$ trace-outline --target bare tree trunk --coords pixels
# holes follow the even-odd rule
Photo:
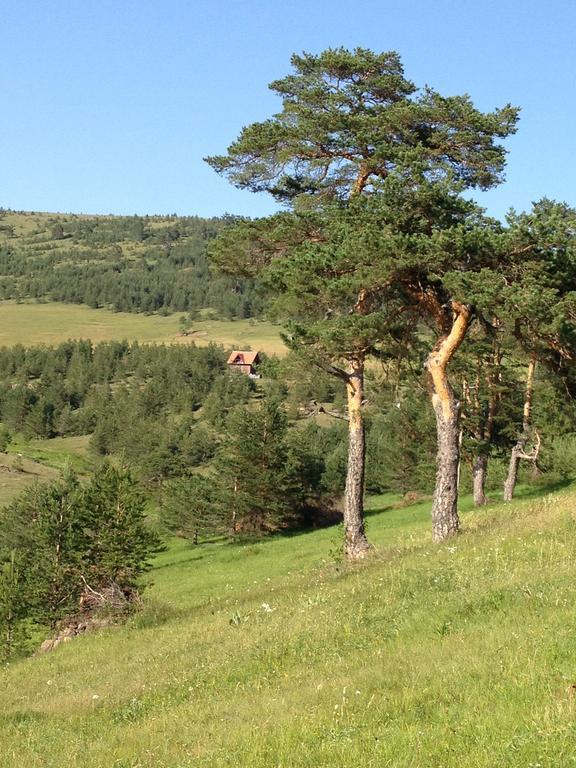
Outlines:
[[[501,368],[502,354],[499,344],[498,339],[494,337],[492,347],[492,354],[485,377],[484,372],[486,362],[481,356],[477,360],[477,369],[474,383],[471,387],[465,377],[463,383],[463,399],[472,423],[471,432],[475,442],[472,464],[473,494],[473,502],[475,506],[481,506],[487,503],[485,490],[488,468],[490,448],[494,431],[495,419],[501,399]],[[482,383],[484,379],[488,394],[487,408],[485,407],[481,395]],[[498,328],[496,319],[493,323],[493,328]]]
[[[364,389],[364,359],[362,355],[351,361],[351,367],[346,386],[347,391],[349,434],[347,472],[344,504],[345,554],[350,559],[357,559],[363,557],[371,547],[365,535],[364,514],[365,449],[365,433],[362,408]]]
[[[234,536],[238,531],[237,511],[236,500],[236,495],[238,491],[238,479],[236,476],[234,479],[233,493],[234,491],[234,499],[232,508],[231,513],[230,534]]]
[[[448,364],[463,341],[472,317],[471,309],[467,306],[456,302],[452,302],[453,317],[450,329],[439,340],[430,354],[426,364],[432,387],[431,396],[432,404],[436,417],[438,446],[436,483],[432,511],[432,541],[439,542],[457,533],[460,525],[457,509],[458,495],[458,472],[460,457],[460,424],[461,404],[456,397],[447,376]]]
[[[486,504],[485,487],[487,474],[488,460],[488,456],[485,454],[479,454],[475,457],[472,469],[473,483],[473,501],[475,506],[481,506]]]
[[[436,484],[432,512],[432,535],[434,541],[441,541],[458,532],[459,528],[459,518],[457,513],[460,421],[460,405],[454,396],[449,402],[443,402],[434,394],[433,399],[433,405],[436,416],[438,445],[437,454],[437,467]]]
[[[533,355],[528,366],[524,402],[522,432],[513,448],[512,448],[508,472],[504,485],[504,501],[511,501],[513,498],[517,481],[520,459],[523,458],[532,458],[525,455],[524,450],[529,439],[533,393],[533,384],[536,365],[536,357]],[[536,459],[537,453],[533,458]]]
[[[518,454],[523,450],[522,438],[521,437],[512,449],[511,454],[508,472],[504,485],[503,497],[504,501],[512,501],[517,480],[520,459]]]

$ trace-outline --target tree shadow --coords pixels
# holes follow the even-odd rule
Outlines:
[[[561,479],[550,482],[540,483],[532,485],[525,485],[517,486],[513,501],[536,498],[540,498],[552,493],[564,490],[574,485],[574,479]],[[510,503],[503,501],[502,492],[500,491],[496,494],[488,493],[489,500],[489,504],[493,504]]]

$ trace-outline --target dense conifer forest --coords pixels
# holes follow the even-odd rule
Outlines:
[[[209,307],[217,317],[240,318],[254,316],[262,307],[250,281],[239,279],[212,275],[206,256],[206,244],[233,221],[233,217],[206,219],[195,217],[132,217],[26,214],[2,210],[0,214],[0,299],[85,303],[92,308],[107,307],[126,312],[194,312]]]

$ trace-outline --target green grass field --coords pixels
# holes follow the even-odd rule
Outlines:
[[[8,453],[0,453],[0,506],[10,502],[30,484],[53,479],[67,466],[82,474],[89,470],[91,463],[89,452],[89,436],[83,436],[63,438],[59,437],[48,440],[35,439],[25,440],[16,434],[7,449]]]
[[[20,461],[17,460],[17,451],[9,454],[0,453],[0,506],[10,502],[29,485],[35,482],[49,480],[58,476],[58,470],[50,466],[31,459],[26,455],[22,457]]]
[[[280,336],[280,327],[271,323],[248,320],[221,321],[215,320],[200,320],[194,323],[188,337],[180,334],[179,313],[168,317],[115,312],[104,309],[94,309],[81,305],[70,305],[59,303],[36,304],[28,303],[0,302],[0,346],[53,344],[70,339],[88,338],[94,342],[125,339],[151,343],[194,343],[201,346],[214,342],[228,347],[243,348],[249,347],[271,354],[283,354],[286,350]]]
[[[333,559],[340,531],[331,529],[243,545],[210,544],[195,548],[178,541],[157,559],[144,611],[125,626],[76,640],[47,655],[18,662],[0,672],[0,766],[36,768],[67,765],[165,768],[243,766],[254,768],[346,767],[387,768],[560,768],[576,765],[576,645],[574,591],[576,544],[574,488],[543,496],[534,495],[517,502],[464,513],[464,534],[439,547],[429,543],[429,503],[394,510],[391,496],[372,500],[368,532],[378,551],[364,563],[350,567]]]

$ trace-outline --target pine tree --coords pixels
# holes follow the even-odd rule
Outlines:
[[[138,577],[149,569],[151,556],[161,549],[159,538],[145,523],[146,497],[129,472],[118,469],[105,462],[81,491],[80,502],[85,520],[87,541],[83,559],[83,577],[91,588],[96,590],[115,584],[128,596],[136,589]]]
[[[255,411],[240,407],[233,411],[227,421],[225,436],[222,446],[215,458],[215,466],[219,490],[219,502],[221,509],[227,513],[229,529],[232,534],[257,535],[271,532],[286,526],[295,516],[294,492],[295,478],[291,476],[287,464],[288,449],[286,444],[287,418],[282,406],[274,400],[267,400]]]
[[[16,551],[22,570],[26,575],[26,587],[32,615],[40,622],[55,627],[59,620],[77,609],[82,586],[81,578],[83,554],[86,544],[82,507],[78,506],[78,481],[71,472],[67,472],[58,480],[49,484],[33,486],[27,489],[10,505],[2,513],[0,529],[0,553],[6,562],[10,552]]]
[[[437,485],[434,506],[434,538],[442,539],[458,530],[456,473],[458,463],[459,407],[447,376],[447,366],[464,337],[473,314],[465,303],[452,301],[438,279],[449,262],[430,264],[434,230],[452,226],[453,197],[468,187],[488,188],[500,180],[505,156],[498,139],[514,131],[518,111],[509,105],[488,114],[478,111],[467,96],[446,98],[427,87],[420,91],[405,76],[396,52],[377,53],[359,48],[352,52],[342,48],[292,57],[294,73],[270,85],[282,100],[282,110],[269,119],[246,127],[225,155],[208,158],[209,163],[238,187],[267,192],[287,205],[295,216],[278,216],[252,224],[243,224],[224,234],[212,255],[227,271],[253,275],[275,264],[280,293],[299,299],[298,276],[301,272],[300,289],[308,279],[307,299],[317,302],[311,316],[319,321],[318,310],[324,310],[324,327],[311,330],[300,300],[286,303],[284,312],[305,322],[307,333],[292,335],[298,345],[314,344],[314,354],[327,357],[333,372],[347,384],[349,422],[349,449],[344,518],[347,556],[360,558],[368,549],[363,520],[365,449],[363,414],[365,361],[376,345],[386,343],[391,315],[381,310],[398,310],[388,295],[394,282],[402,282],[421,311],[437,323],[440,335],[428,360],[439,443]],[[362,225],[370,205],[363,209],[357,198],[380,196],[388,191],[396,209],[389,219],[386,238],[376,235],[377,249]],[[389,267],[398,250],[417,256],[418,242],[401,242],[412,234],[429,237],[432,244],[407,271]],[[325,222],[337,206],[350,210],[344,217],[337,215],[327,230]],[[302,256],[295,264],[289,261],[296,248]],[[340,345],[326,343],[326,333],[334,342],[340,334]],[[406,230],[393,226],[396,220],[405,221]],[[334,242],[338,242],[338,257],[334,259]]]
[[[0,424],[0,452],[5,452],[12,441],[12,436],[9,430],[2,424]]]
[[[230,522],[227,512],[221,504],[218,491],[220,486],[213,478],[199,475],[192,475],[168,482],[165,487],[162,508],[163,521],[169,531],[174,534],[185,538],[197,544],[206,537],[217,535],[225,535],[229,533]]]
[[[306,445],[288,434],[287,416],[281,403],[273,398],[267,398],[256,408],[237,407],[231,413],[226,422],[213,463],[213,472],[207,475],[194,475],[166,483],[163,503],[163,517],[168,530],[196,541],[206,535],[225,534],[236,536],[261,536],[286,527],[300,520],[307,500],[319,492],[321,473],[313,466]]]
[[[29,608],[28,602],[29,598],[20,564],[15,550],[13,550],[6,561],[0,564],[0,661],[7,661],[24,648],[27,636],[25,621]]]
[[[160,547],[159,539],[145,524],[145,497],[128,474],[104,464],[83,488],[73,473],[67,470],[56,482],[27,488],[19,498],[0,512],[0,625],[8,638],[15,638],[23,620],[54,629],[63,621],[68,621],[79,613],[93,610],[85,597],[97,595],[102,597],[112,589],[122,594],[123,607],[128,606],[136,593],[138,578],[149,566],[149,559]]]

